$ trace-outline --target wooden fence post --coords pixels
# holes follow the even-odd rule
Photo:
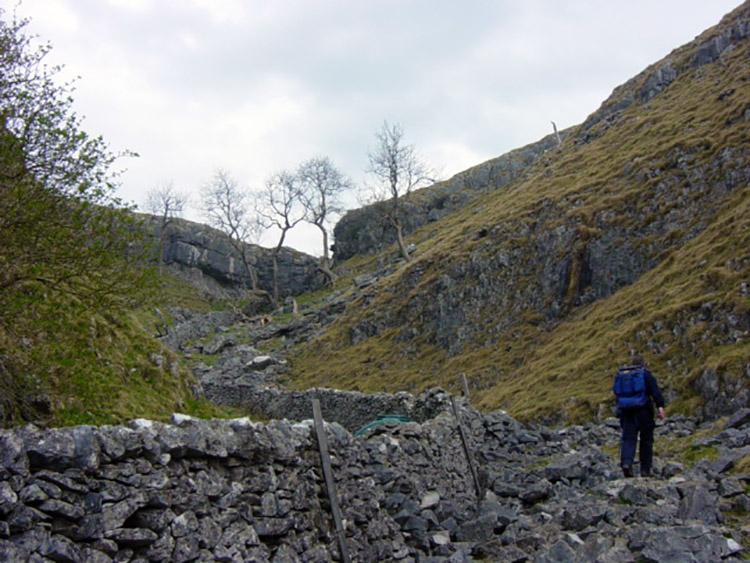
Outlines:
[[[461,373],[464,395],[468,403],[469,402],[470,404],[470,394],[467,379],[465,373]]]
[[[332,513],[337,538],[342,561],[345,563],[350,563],[350,561],[343,525],[342,516],[338,502],[328,448],[328,443],[322,416],[320,402],[318,398],[313,398],[313,408],[314,422],[321,459],[324,477]]]
[[[474,465],[473,458],[470,451],[467,438],[462,424],[460,420],[457,407],[453,396],[451,396],[451,403],[454,415],[456,419],[465,454],[473,480],[476,492],[478,503],[482,498],[482,492],[475,466]]]

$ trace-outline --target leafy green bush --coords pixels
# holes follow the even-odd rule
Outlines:
[[[80,128],[80,120],[72,109],[71,85],[54,83],[60,68],[44,65],[49,46],[35,47],[24,29],[28,21],[6,20],[5,10],[0,10],[0,242],[0,423],[31,421],[57,423],[108,421],[134,413],[131,403],[138,394],[145,405],[156,389],[162,396],[160,409],[170,408],[190,393],[182,374],[171,372],[167,362],[160,366],[150,361],[164,353],[160,345],[136,324],[127,312],[148,296],[147,288],[155,286],[152,272],[146,266],[146,247],[133,215],[114,195],[117,174],[111,170],[116,157],[100,137],[91,137]]]

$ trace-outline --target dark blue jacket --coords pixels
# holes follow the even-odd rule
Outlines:
[[[648,369],[644,368],[644,381],[647,395],[651,398],[657,407],[665,407],[665,402],[661,393],[657,382],[655,378]]]
[[[633,426],[638,429],[652,428],[654,425],[654,404],[658,407],[665,407],[665,402],[655,377],[651,373],[648,369],[644,368],[644,382],[647,396],[651,398],[643,407],[628,409],[618,409],[617,414],[621,421],[622,425]]]

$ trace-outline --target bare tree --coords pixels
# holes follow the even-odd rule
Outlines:
[[[323,252],[320,262],[320,268],[332,284],[335,280],[335,275],[330,267],[329,248],[329,223],[333,215],[343,214],[343,204],[340,198],[345,191],[353,189],[354,184],[349,178],[336,168],[332,161],[327,157],[315,157],[301,164],[297,172],[300,184],[300,193],[301,201],[306,213],[306,220],[317,227],[322,232]]]
[[[403,240],[403,219],[405,206],[413,189],[431,182],[431,169],[419,155],[413,145],[405,144],[403,138],[403,129],[398,125],[390,125],[384,121],[382,128],[376,133],[377,145],[374,151],[370,152],[368,172],[375,178],[376,184],[369,187],[370,196],[376,201],[386,201],[385,217],[395,230],[399,250],[404,259],[408,261],[411,259]]]
[[[273,269],[274,299],[278,301],[278,258],[288,232],[305,218],[304,209],[301,205],[300,194],[297,175],[286,171],[282,171],[275,174],[267,180],[265,188],[258,196],[259,202],[258,213],[264,228],[277,228],[281,231],[274,252]]]
[[[181,216],[186,205],[188,198],[187,194],[182,193],[175,190],[172,182],[168,182],[152,189],[147,192],[146,201],[146,209],[154,215],[160,217],[160,221],[157,227],[158,252],[163,253],[166,246],[167,234],[167,226],[172,222],[175,217]],[[161,271],[163,264],[163,259],[157,261],[157,268]]]
[[[562,143],[561,137],[560,136],[555,122],[551,121],[556,139],[556,140],[558,147],[560,147]]]
[[[222,231],[226,235],[230,245],[240,259],[251,281],[251,287],[254,292],[258,289],[258,281],[257,272],[253,264],[254,260],[249,251],[249,244],[257,242],[261,228],[257,217],[252,213],[251,200],[249,193],[240,186],[237,180],[224,170],[218,169],[210,181],[203,185],[201,192],[201,205],[203,213],[210,225]]]
[[[166,227],[173,219],[182,215],[188,202],[188,194],[175,190],[173,183],[171,181],[147,191],[146,208],[151,214],[161,216],[161,228]]]

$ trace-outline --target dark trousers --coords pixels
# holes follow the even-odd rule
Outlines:
[[[635,456],[636,446],[640,438],[639,452],[640,472],[651,472],[653,457],[653,435],[655,426],[652,409],[645,407],[629,411],[623,411],[620,416],[621,432],[620,454],[620,466],[633,466]]]

